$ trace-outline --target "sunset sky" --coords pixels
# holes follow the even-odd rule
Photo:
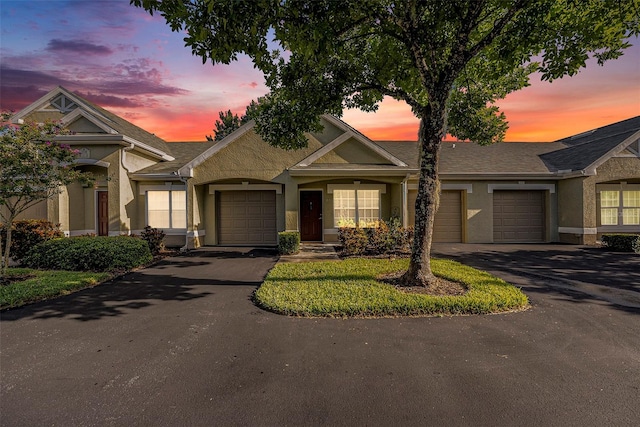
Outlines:
[[[204,64],[184,46],[181,33],[172,33],[160,16],[152,17],[142,10],[129,5],[129,0],[55,1],[0,1],[0,109],[20,110],[56,86],[61,85],[169,141],[203,140],[212,130],[219,111],[230,109],[240,115],[250,101],[266,93],[265,80],[246,57],[228,66]],[[593,62],[577,76],[547,83],[533,75],[531,86],[509,96],[499,104],[510,122],[507,141],[550,141],[634,116],[640,115],[640,40],[636,39],[622,58],[599,67]],[[418,122],[405,104],[387,98],[376,114],[368,114],[353,110],[345,111],[343,119],[373,140],[416,140]]]

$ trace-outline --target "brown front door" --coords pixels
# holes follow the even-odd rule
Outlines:
[[[301,241],[322,241],[322,191],[301,191],[300,196],[301,236]]]
[[[108,191],[98,191],[97,221],[98,223],[98,236],[108,236],[109,228],[108,205]]]

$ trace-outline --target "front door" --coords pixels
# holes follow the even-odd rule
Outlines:
[[[301,241],[322,241],[322,191],[301,191],[300,195]]]
[[[108,191],[98,191],[97,193],[98,197],[97,210],[98,236],[108,236],[109,228],[108,205]]]

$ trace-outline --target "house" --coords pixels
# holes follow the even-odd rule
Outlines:
[[[251,121],[218,142],[167,142],[60,86],[15,115],[13,121],[59,119],[74,133],[60,138],[81,151],[76,167],[92,171],[98,179],[92,188],[72,183],[60,195],[33,208],[23,216],[48,219],[59,224],[67,235],[139,233],[147,224],[166,231],[168,245],[194,247],[205,245],[276,245],[278,231],[299,230],[303,241],[336,242],[339,226],[372,224],[379,219],[399,218],[404,225],[413,225],[417,190],[418,154],[416,141],[373,141],[334,116],[322,116],[323,132],[308,134],[308,147],[294,152],[268,146],[255,132]],[[561,242],[592,245],[604,231],[640,233],[640,116],[550,143],[499,143],[485,148],[472,143],[443,143],[439,173],[442,181],[441,205],[435,220],[435,242]]]

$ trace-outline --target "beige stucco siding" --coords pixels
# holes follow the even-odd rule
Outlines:
[[[346,164],[350,163],[355,164],[374,164],[383,165],[390,164],[389,160],[386,159],[374,152],[364,147],[362,143],[352,138],[350,140],[346,141],[333,150],[331,151],[314,162],[320,164]]]
[[[318,149],[320,145],[310,144],[309,148],[289,151],[271,146],[262,140],[253,130],[249,130],[237,140],[225,147],[201,164],[194,168],[194,185],[198,185],[221,180],[240,179],[252,179],[270,182],[282,182],[287,169],[300,161]]]

